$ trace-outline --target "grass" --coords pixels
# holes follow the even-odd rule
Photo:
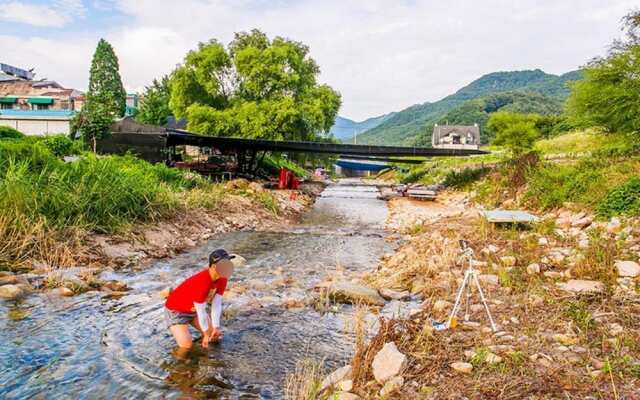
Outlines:
[[[288,374],[285,379],[284,399],[289,400],[314,400],[321,399],[319,390],[321,382],[323,378],[321,363],[306,359],[297,362],[294,371]]]
[[[463,157],[444,157],[429,161],[410,168],[408,172],[403,174],[398,174],[399,178],[402,183],[419,183],[427,185],[440,183],[444,182],[447,177],[451,180],[456,177],[453,173],[460,174],[464,177],[473,176],[475,170],[481,169],[487,164],[491,164],[498,163],[504,160],[504,156],[500,153],[493,153],[486,155]]]
[[[61,157],[78,151],[78,146],[61,137],[54,136],[43,139],[19,138],[10,137],[0,140],[0,236],[4,238],[0,243],[0,269],[14,269],[22,267],[28,259],[50,260],[56,265],[69,261],[69,253],[73,253],[76,239],[84,232],[112,234],[127,231],[133,224],[155,221],[173,216],[187,209],[218,209],[226,195],[241,195],[274,214],[279,213],[279,202],[271,193],[223,186],[213,183],[198,175],[159,164],[152,164],[129,155],[121,156],[99,156],[85,152],[76,162],[62,162]],[[67,243],[67,248],[58,243]]]

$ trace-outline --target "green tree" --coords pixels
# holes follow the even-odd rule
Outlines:
[[[640,24],[640,10],[626,16],[623,20],[623,26],[627,31],[626,40],[615,41],[606,56],[593,59],[584,69],[584,79],[573,84],[572,92],[567,104],[568,113],[578,125],[587,126],[600,126],[611,132],[632,133],[640,133],[640,40],[638,35]]]
[[[503,111],[500,111],[492,114],[487,123],[487,127],[496,133],[492,144],[504,146],[511,152],[515,158],[532,149],[535,140],[540,137],[540,133],[536,126],[539,116],[534,114],[522,114]]]
[[[170,107],[177,118],[187,117],[189,130],[211,136],[233,136],[282,140],[316,140],[331,129],[341,103],[340,95],[329,86],[318,84],[316,78],[319,73],[319,66],[308,56],[309,48],[301,43],[278,37],[272,40],[259,30],[237,33],[227,48],[215,40],[199,44],[198,49],[188,53],[183,64],[175,72],[170,81]]]
[[[90,69],[89,88],[86,97],[86,101],[82,110],[73,121],[73,126],[79,130],[85,142],[91,143],[94,153],[96,150],[96,142],[109,134],[109,128],[115,118],[124,116],[126,104],[126,93],[120,78],[118,60],[111,45],[101,38],[94,53]]]
[[[172,115],[169,105],[170,93],[169,76],[163,76],[160,81],[154,79],[152,85],[145,87],[145,91],[143,94],[143,99],[135,117],[137,121],[148,124],[159,125],[161,126],[167,124],[167,118]]]

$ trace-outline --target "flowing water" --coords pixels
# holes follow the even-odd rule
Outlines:
[[[346,305],[336,312],[319,313],[311,307],[286,309],[283,302],[312,296],[312,287],[340,265],[347,273],[368,270],[375,266],[379,256],[390,249],[383,239],[382,227],[387,211],[385,203],[376,199],[376,187],[354,185],[352,181],[328,187],[300,224],[280,232],[238,232],[221,235],[186,253],[172,259],[159,261],[143,272],[123,271],[103,273],[103,278],[123,280],[133,289],[119,299],[109,299],[101,292],[91,292],[69,299],[36,294],[20,303],[0,303],[0,398],[87,398],[172,398],[277,399],[282,397],[284,377],[301,358],[325,359],[328,368],[344,363],[352,351],[352,339],[346,326],[352,310]],[[210,251],[220,247],[242,254],[249,262],[234,275],[229,285],[249,289],[225,302],[227,318],[223,320],[224,341],[204,351],[197,344],[187,358],[175,357],[175,344],[163,320],[163,302],[156,293],[161,289],[173,285],[203,267]]]

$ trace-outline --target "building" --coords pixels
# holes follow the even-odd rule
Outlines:
[[[53,80],[34,80],[33,72],[21,69],[4,64],[0,64],[0,125],[10,126],[26,134],[35,135],[43,135],[57,133],[68,134],[70,129],[70,121],[74,114],[82,109],[84,102],[84,94],[76,89],[66,88]]]
[[[480,144],[480,129],[477,123],[472,126],[454,125],[441,125],[435,124],[433,129],[432,138],[432,146],[435,148],[460,149],[478,149]]]

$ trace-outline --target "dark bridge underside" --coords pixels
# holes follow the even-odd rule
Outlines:
[[[184,131],[167,129],[167,146],[190,145],[204,147],[213,147],[224,150],[241,150],[287,152],[302,152],[347,155],[386,156],[421,156],[425,157],[444,156],[464,156],[484,154],[489,154],[480,150],[409,147],[387,146],[376,146],[311,142],[289,141],[277,141],[257,139],[246,139],[223,137],[216,137],[197,135]]]

